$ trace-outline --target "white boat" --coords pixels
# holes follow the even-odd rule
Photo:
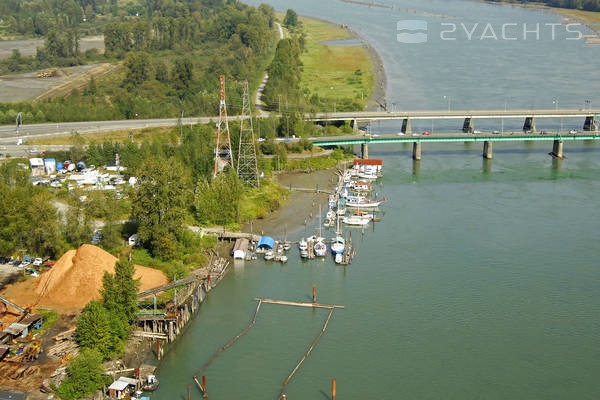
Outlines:
[[[274,259],[274,252],[270,250],[265,253],[264,258],[265,260],[269,261]]]
[[[325,227],[331,227],[333,225],[332,220],[333,219],[327,218],[326,217],[324,224]]]
[[[379,178],[379,176],[375,174],[365,173],[360,172],[357,176],[362,179],[371,180],[371,181],[375,180]]]
[[[374,200],[376,201],[368,200],[357,201],[353,200],[348,200],[346,204],[348,207],[361,208],[375,208],[377,207],[381,204],[385,202],[385,200]]]
[[[357,226],[364,226],[368,224],[370,220],[369,219],[358,216],[348,216],[350,217],[345,217],[343,218],[343,222],[348,225]]]
[[[337,236],[333,241],[331,245],[331,251],[333,255],[341,254],[344,252],[345,246],[345,241],[343,237]]]
[[[334,217],[334,213],[331,209],[327,212],[326,217],[326,219],[330,219],[330,220]]]
[[[283,247],[284,251],[289,251],[291,248],[291,244],[289,242],[285,242],[284,246]]]
[[[307,250],[305,249],[303,250],[301,250],[300,253],[301,258],[308,258],[309,254]]]
[[[299,249],[300,251],[307,250],[308,246],[307,240],[301,239],[298,244]]]
[[[343,198],[348,196],[349,194],[349,192],[346,186],[345,185],[343,189],[340,193],[340,197]]]
[[[339,253],[335,255],[335,263],[337,264],[341,264],[343,260],[343,254],[341,253]]]
[[[288,257],[284,255],[283,254],[280,258],[280,262],[285,263],[288,261]]]
[[[327,246],[324,242],[324,240],[319,240],[315,243],[314,248],[314,250],[315,256],[320,257],[325,257],[327,254]]]
[[[359,181],[360,182],[356,182],[354,186],[354,189],[358,191],[370,191],[372,190],[372,186],[371,184],[367,182]]]

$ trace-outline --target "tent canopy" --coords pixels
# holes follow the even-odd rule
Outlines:
[[[257,246],[258,248],[269,249],[269,250],[274,248],[275,244],[275,243],[274,239],[268,236],[262,236]]]

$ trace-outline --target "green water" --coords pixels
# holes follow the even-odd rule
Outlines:
[[[152,399],[184,399],[192,376],[218,349],[249,324],[256,305],[254,296],[310,302],[312,284],[317,285],[319,302],[345,305],[347,309],[335,311],[328,330],[288,387],[288,399],[329,399],[331,377],[337,378],[337,399],[597,399],[600,392],[600,294],[599,202],[600,194],[600,145],[591,143],[565,144],[566,161],[556,162],[547,155],[550,143],[494,143],[494,161],[484,163],[479,145],[429,145],[423,148],[423,160],[418,167],[413,164],[408,146],[371,147],[371,156],[384,158],[383,193],[389,198],[382,221],[366,232],[352,231],[359,253],[351,267],[336,267],[331,259],[302,262],[294,248],[287,265],[255,261],[236,266],[207,300],[185,334],[160,365],[161,388]],[[206,372],[210,399],[276,399],[282,383],[320,330],[328,312],[264,304],[253,329],[217,359]],[[192,386],[192,398],[201,398]]]

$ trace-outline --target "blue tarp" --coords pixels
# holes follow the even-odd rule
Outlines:
[[[273,249],[275,244],[275,242],[273,238],[266,236],[262,236],[257,246],[257,248],[269,249]]]

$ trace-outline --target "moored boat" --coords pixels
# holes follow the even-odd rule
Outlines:
[[[317,240],[317,241],[314,246],[314,250],[315,256],[320,257],[325,257],[327,254],[327,246],[324,242],[324,240]],[[322,239],[324,238],[319,238]]]
[[[368,224],[370,220],[359,216],[356,216],[352,215],[354,216],[345,217],[343,218],[343,222],[348,225],[357,226],[364,226]]]
[[[269,261],[273,260],[275,256],[273,251],[270,250],[265,253],[264,258],[265,260]]]
[[[340,254],[344,252],[345,246],[345,241],[343,237],[337,236],[333,241],[331,245],[331,250],[334,255]]]

